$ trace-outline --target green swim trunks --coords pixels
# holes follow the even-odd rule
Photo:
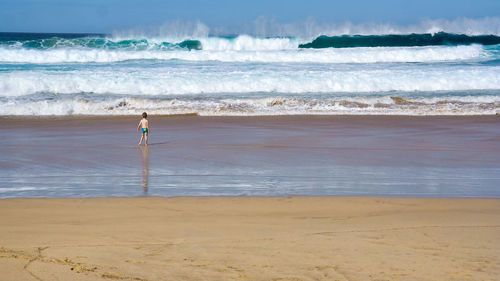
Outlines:
[[[146,128],[142,128],[142,132],[143,134],[148,133],[148,129]]]

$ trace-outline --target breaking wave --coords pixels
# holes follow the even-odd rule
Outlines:
[[[152,114],[245,115],[338,114],[468,115],[499,114],[500,68],[500,46],[496,35],[460,35],[445,33],[430,34],[335,36],[303,39],[297,37],[213,36],[137,36],[128,38],[98,34],[46,34],[0,33],[0,115],[125,115],[141,113],[146,110]]]
[[[497,46],[489,47],[485,49],[484,45],[500,44],[500,37],[492,35],[471,36],[442,33],[432,34],[350,36],[319,37],[310,43],[301,44],[301,39],[289,37],[260,38],[244,35],[229,37],[206,37],[193,39],[157,38],[127,39],[109,38],[104,35],[54,34],[20,34],[0,33],[0,63],[25,63],[44,64],[67,63],[107,63],[134,60],[169,60],[274,63],[278,62],[303,63],[358,63],[458,61],[474,59],[490,58]]]
[[[160,51],[137,51],[133,52],[120,50],[78,49],[60,48],[48,50],[39,50],[0,48],[0,63],[28,63],[43,64],[66,63],[107,63],[134,60],[179,60],[196,62],[211,61],[229,62],[290,63],[366,63],[389,62],[425,62],[458,61],[487,58],[491,56],[489,51],[478,45],[470,46],[424,47],[374,48],[353,48],[337,49],[303,50],[299,51],[291,50],[273,50],[265,51],[251,50],[247,51],[227,50],[223,51],[217,50],[197,52],[175,51],[164,52]],[[225,45],[220,47],[224,49]]]
[[[222,95],[226,93],[246,94],[251,93],[288,93],[292,94],[341,93],[383,92],[400,91],[410,92],[439,91],[494,90],[500,90],[500,68],[496,66],[471,66],[464,68],[457,66],[395,67],[387,68],[377,65],[358,67],[350,65],[341,65],[330,68],[318,68],[314,65],[307,67],[303,65],[281,67],[272,65],[265,68],[242,68],[238,65],[207,69],[187,64],[168,67],[136,67],[130,68],[108,67],[101,69],[53,71],[28,71],[0,72],[0,92],[2,97],[22,96],[39,93],[69,94],[82,93],[133,95]]]
[[[245,116],[268,115],[398,115],[484,115],[499,114],[500,106],[500,98],[493,96],[470,96],[456,97],[448,96],[437,98],[407,98],[387,96],[368,97],[302,98],[280,97],[254,98],[241,99],[235,98],[209,99],[190,99],[176,98],[166,99],[138,97],[90,99],[82,95],[78,97],[62,97],[54,99],[42,99],[29,101],[21,100],[0,101],[0,115],[138,115],[145,111],[151,114],[164,115],[191,114],[205,116]]]
[[[322,35],[318,37],[310,43],[299,45],[299,48],[342,48],[365,47],[408,47],[417,46],[458,45],[480,44],[485,45],[495,45],[500,44],[500,37],[493,35],[480,35],[472,36],[461,34],[453,34],[442,32],[432,34],[420,34],[398,35],[353,35],[333,36],[331,37]]]

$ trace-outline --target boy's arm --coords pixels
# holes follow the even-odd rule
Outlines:
[[[137,131],[140,131],[141,123],[140,121],[137,128]]]

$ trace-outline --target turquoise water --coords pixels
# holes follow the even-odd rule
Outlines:
[[[155,49],[159,50],[166,49],[183,48],[189,50],[203,50],[203,43],[199,40],[194,39],[177,42],[162,41],[157,38],[152,40],[147,38],[137,39],[120,39],[109,37],[105,34],[82,34],[60,33],[0,33],[0,46],[6,46],[39,49],[46,49],[58,47],[77,47],[111,49],[150,50]],[[475,35],[455,34],[443,32],[432,34],[428,33],[424,34],[370,35],[353,35],[331,36],[322,35],[309,42],[297,45],[300,48],[327,48],[378,47],[415,47],[419,46],[460,45],[478,44],[485,45],[496,45],[500,44],[500,37],[493,35]],[[217,38],[229,41],[233,41],[239,36],[225,36]],[[293,37],[285,37],[283,38],[293,39]],[[260,38],[263,39],[274,39],[272,38]]]
[[[314,38],[284,37],[258,37],[245,35],[196,37],[190,36],[178,37],[172,36],[154,37],[138,36],[120,37],[103,34],[66,34],[0,33],[0,115],[135,115],[146,111],[156,114],[196,114],[205,116],[302,115],[493,115],[499,113],[500,97],[500,49],[497,35],[461,35],[444,33],[400,35],[335,36]]]
[[[332,47],[336,48],[361,47],[414,47],[418,46],[461,45],[473,44],[490,45],[496,45],[500,44],[500,37],[493,35],[476,35],[452,34],[443,32],[439,32],[435,34],[419,34],[397,35],[352,35],[336,36],[321,36],[308,43],[299,45],[300,48],[328,48]]]

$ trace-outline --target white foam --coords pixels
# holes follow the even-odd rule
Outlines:
[[[280,97],[268,98],[233,99],[207,99],[203,100],[191,99],[161,99],[127,98],[109,99],[105,101],[90,100],[81,98],[75,99],[64,98],[56,100],[49,100],[29,102],[20,102],[16,101],[0,102],[0,115],[137,115],[145,111],[151,114],[163,115],[176,114],[190,114],[194,113],[205,116],[235,116],[315,114],[330,115],[347,114],[376,115],[492,115],[500,113],[500,97],[484,96],[453,97],[405,99],[405,103],[399,103],[389,96],[380,97],[348,98],[333,98],[313,99]]]
[[[388,68],[384,66],[356,67],[349,65],[321,68],[303,65],[280,67],[271,66],[255,68],[232,66],[205,69],[201,67],[188,65],[162,68],[145,67],[129,68],[112,67],[77,71],[24,71],[0,72],[0,97],[22,96],[39,93],[53,93],[58,95],[80,93],[90,93],[108,95],[157,95],[162,96],[203,94],[219,97],[225,93],[241,94],[254,93],[283,93],[298,94],[309,93],[313,96],[319,93],[346,93],[399,91],[410,92],[485,90],[500,90],[500,68],[495,66],[445,66],[435,65],[417,67],[403,66]]]
[[[228,39],[219,37],[212,37],[204,38],[200,39],[204,50],[213,51],[267,51],[286,50],[290,50],[297,49],[298,44],[295,40],[288,38],[263,38],[253,37],[246,35],[241,35],[233,39],[233,38]]]
[[[5,187],[0,188],[0,193],[21,192],[24,191],[31,191],[46,190],[47,188],[40,187],[24,186],[20,186],[18,187],[11,187],[3,188]]]
[[[206,50],[198,51],[172,50],[167,51],[153,50],[135,51],[77,48],[56,48],[44,50],[0,47],[0,62],[7,63],[28,63],[39,64],[72,63],[107,63],[131,60],[180,60],[197,62],[210,61],[233,62],[292,63],[368,63],[391,62],[426,62],[459,61],[487,58],[489,56],[482,46],[478,45],[464,46],[397,47],[322,49],[297,49],[291,45],[288,39],[265,39],[265,43],[259,43],[260,39],[240,37],[234,42],[223,39],[209,39],[202,44],[207,45]],[[251,42],[241,42],[247,40]]]

